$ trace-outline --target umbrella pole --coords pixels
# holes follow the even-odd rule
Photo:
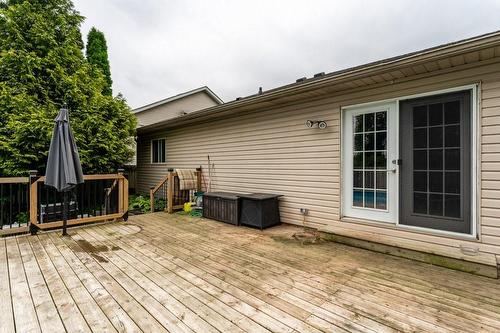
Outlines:
[[[63,200],[63,223],[62,236],[66,236],[67,234],[67,227],[68,209],[68,192],[66,191],[64,191]]]

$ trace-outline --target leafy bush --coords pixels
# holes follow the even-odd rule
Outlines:
[[[16,218],[19,225],[27,225],[29,221],[29,214],[26,212],[20,212],[17,216]]]
[[[132,210],[138,210],[144,213],[146,213],[150,211],[150,199],[140,195],[138,196],[130,196],[129,199],[129,209]]]
[[[155,211],[164,211],[166,208],[166,203],[165,199],[161,199],[155,198],[155,204],[154,202]]]
[[[129,198],[129,210],[141,211],[143,213],[147,213],[151,211],[150,200],[148,197],[145,197],[141,195],[138,196],[132,195]],[[155,204],[154,202],[155,211],[161,211],[165,210],[166,204],[165,200],[161,199],[155,198]]]

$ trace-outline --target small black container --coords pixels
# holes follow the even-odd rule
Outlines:
[[[240,202],[240,194],[236,193],[226,192],[211,192],[203,194],[203,217],[227,223],[235,225],[238,225],[239,218]]]
[[[253,193],[248,195],[244,194],[239,195],[241,202],[240,224],[255,227],[262,229],[274,226],[280,224],[279,203],[278,199],[282,195],[270,194]]]

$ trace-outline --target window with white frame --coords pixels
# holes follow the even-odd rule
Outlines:
[[[166,149],[165,142],[166,142],[165,138],[160,138],[162,139],[155,139],[151,140],[151,163],[155,164],[164,163],[166,162]]]
[[[404,226],[467,234],[471,234],[474,228],[473,223],[474,190],[473,146],[474,100],[475,88],[470,88],[412,97],[386,102],[344,108],[342,128],[342,208],[343,216],[383,222],[388,222]]]

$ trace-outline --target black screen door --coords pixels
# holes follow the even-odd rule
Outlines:
[[[401,159],[400,174],[400,224],[464,233],[471,233],[471,120],[471,91],[440,95],[403,101],[400,106],[400,155]]]

